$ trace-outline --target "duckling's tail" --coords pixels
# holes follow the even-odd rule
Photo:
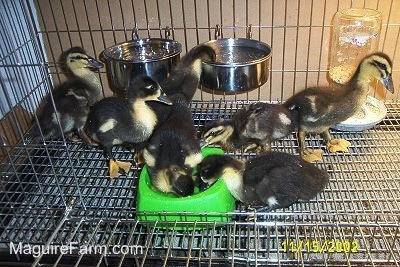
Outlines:
[[[62,133],[62,132],[58,125],[48,121],[47,118],[45,120],[41,120],[39,117],[39,123],[35,122],[33,126],[29,129],[25,136],[26,139],[32,141],[37,142],[43,140],[49,140],[61,137]]]
[[[201,66],[202,64],[202,59],[206,59],[211,61],[215,61],[216,55],[214,49],[211,47],[206,45],[200,44],[189,51],[181,60],[167,79],[161,82],[161,86],[164,92],[169,96],[177,95],[172,98],[183,98],[187,102],[191,101],[199,84],[201,74],[202,70]]]

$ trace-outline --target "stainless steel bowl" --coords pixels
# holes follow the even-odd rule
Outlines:
[[[271,56],[271,50],[270,46],[262,42],[256,40],[240,38],[236,39],[232,38],[223,38],[210,41],[203,43],[212,47],[216,52],[216,58],[215,62],[203,61],[202,68],[202,75],[200,83],[204,86],[210,89],[231,92],[248,91],[259,87],[265,83],[269,77],[269,60]]]
[[[128,86],[130,81],[139,75],[147,75],[159,82],[167,77],[171,70],[179,62],[181,50],[181,45],[179,42],[167,39],[155,38],[150,38],[148,39],[138,39],[114,45],[104,50],[102,54],[107,64],[112,85],[117,89],[124,91]]]

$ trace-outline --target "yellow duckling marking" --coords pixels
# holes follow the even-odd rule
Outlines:
[[[205,141],[207,145],[215,144],[216,143],[220,143],[225,144],[227,139],[231,136],[234,130],[233,127],[229,126],[219,126],[209,130],[208,132],[204,134],[205,138]],[[221,132],[220,134],[216,135],[212,134],[215,132]]]
[[[267,200],[268,206],[270,206],[270,207],[278,204],[278,203],[277,199],[273,196],[269,197]]]
[[[117,123],[118,122],[114,119],[109,119],[99,127],[99,131],[103,133],[107,132],[108,131],[109,131],[114,128]]]
[[[283,113],[279,113],[278,117],[282,124],[289,125],[291,124],[291,120],[287,115]]]
[[[167,170],[165,169],[160,171],[156,174],[156,176],[157,178],[152,181],[154,187],[158,190],[164,193],[172,192],[172,188],[169,182],[169,179],[167,173],[166,174]]]
[[[148,129],[153,130],[157,122],[157,117],[153,110],[143,101],[142,100],[134,101],[133,108],[134,111],[132,115],[133,120],[138,122],[139,123],[140,123]]]
[[[242,193],[243,189],[243,173],[234,168],[228,167],[224,169],[222,174],[221,177],[225,182],[229,190],[234,198],[240,201],[243,201],[243,197]]]
[[[202,160],[202,154],[200,153],[195,153],[186,157],[185,160],[184,165],[186,165],[192,168],[193,168],[199,164]]]
[[[155,157],[153,157],[151,153],[146,149],[144,149],[142,153],[143,158],[146,164],[150,167],[154,167],[156,163],[156,161]]]
[[[82,100],[87,101],[87,100],[85,96],[81,96],[76,94],[73,89],[70,89],[66,95],[67,96],[72,96],[79,100]]]
[[[306,97],[308,100],[309,98],[311,108],[314,113],[317,112],[316,106],[315,101],[316,103],[316,97],[315,95],[311,95]]]

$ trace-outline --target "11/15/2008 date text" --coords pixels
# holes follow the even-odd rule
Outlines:
[[[294,240],[288,241],[290,240],[285,240],[281,245],[284,252],[299,253],[304,253],[302,252],[311,253],[354,253],[358,252],[359,246],[358,241],[354,240]]]

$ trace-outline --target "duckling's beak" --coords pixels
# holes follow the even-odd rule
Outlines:
[[[201,192],[206,190],[206,189],[210,188],[211,184],[208,183],[203,180],[201,176],[201,179],[199,179],[199,186],[198,184],[199,189]]]
[[[190,176],[182,175],[177,178],[177,179],[173,184],[172,186],[174,193],[180,197],[185,197],[191,195],[193,195],[194,191],[194,183]]]
[[[99,69],[104,67],[104,64],[89,56],[88,57],[88,62],[90,66],[95,68]]]
[[[172,105],[173,103],[164,92],[161,92],[160,96],[157,99],[157,101],[161,102],[168,105]]]
[[[388,74],[385,78],[381,78],[381,81],[385,87],[389,92],[394,93],[394,87],[391,74]]]
[[[200,147],[203,148],[207,146],[208,144],[204,138],[200,138],[199,143],[200,143]]]

